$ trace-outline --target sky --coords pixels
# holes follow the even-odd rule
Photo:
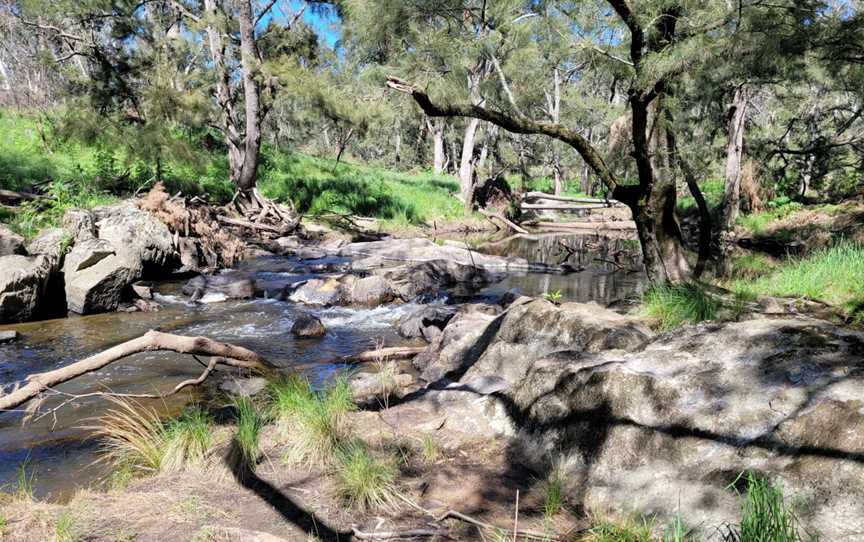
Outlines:
[[[341,22],[334,9],[325,5],[317,8],[310,4],[306,6],[303,16],[304,22],[313,29],[323,44],[334,50],[341,38]],[[274,18],[278,21],[286,21],[294,16],[306,3],[302,0],[290,0],[289,2],[279,3],[273,8],[272,16],[262,18],[261,24],[265,25],[269,22],[270,18]]]

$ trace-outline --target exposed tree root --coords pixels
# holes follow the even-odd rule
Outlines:
[[[120,344],[82,360],[52,371],[30,375],[23,381],[12,384],[9,392],[0,396],[0,411],[14,409],[33,399],[42,399],[47,392],[68,397],[64,404],[86,396],[105,395],[145,398],[159,398],[174,394],[187,387],[202,383],[218,364],[254,371],[265,372],[273,368],[271,364],[254,352],[242,347],[220,342],[204,337],[192,337],[169,334],[151,330],[142,336]],[[211,356],[210,362],[206,364],[204,372],[197,378],[184,381],[168,392],[161,394],[115,394],[108,392],[98,392],[82,395],[74,395],[56,391],[53,387],[88,373],[99,370],[114,362],[137,353],[164,350],[196,356]],[[37,409],[41,400],[27,410],[31,413]]]

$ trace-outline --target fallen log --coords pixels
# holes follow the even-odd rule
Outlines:
[[[282,228],[266,224],[259,223],[246,220],[232,218],[220,215],[216,217],[219,222],[224,224],[271,232],[275,233],[279,235],[283,235],[291,231],[291,228],[282,227]]]
[[[555,195],[539,192],[529,192],[525,194],[524,199],[543,199],[555,201],[561,201],[579,203],[600,203],[607,204],[604,206],[623,206],[623,204],[616,200],[608,199],[575,197]]]
[[[358,362],[370,362],[382,360],[386,360],[405,359],[413,357],[426,350],[428,347],[386,347],[360,353],[356,355],[345,358],[345,361]]]
[[[611,206],[604,204],[578,204],[564,205],[542,204],[538,204],[522,203],[520,207],[523,210],[542,210],[565,211],[590,210],[608,208]]]
[[[496,219],[503,223],[509,228],[514,231],[521,234],[526,234],[529,232],[513,222],[509,220],[501,214],[480,209],[480,213],[482,214],[491,220]]]
[[[29,193],[20,192],[2,189],[0,189],[0,202],[10,204],[17,204],[23,201],[29,201],[43,199],[45,196]]]
[[[273,366],[257,353],[242,347],[220,342],[204,337],[195,337],[175,335],[152,330],[142,336],[122,343],[89,357],[56,370],[30,375],[23,381],[14,383],[8,393],[0,396],[0,411],[14,409],[52,389],[53,387],[78,377],[101,369],[114,362],[137,353],[166,350],[196,356],[212,356],[203,374],[196,379],[186,381],[181,383],[165,396],[175,393],[190,385],[200,384],[219,363],[231,367],[261,372],[269,371]],[[109,393],[97,392],[89,395],[113,395]],[[139,398],[153,396],[140,394]]]
[[[636,230],[635,222],[628,220],[620,221],[573,222],[566,223],[546,222],[537,222],[532,225],[539,229],[564,230]]]

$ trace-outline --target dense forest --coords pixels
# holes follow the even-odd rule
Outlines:
[[[0,540],[357,540],[742,541],[864,540],[864,349],[864,4],[850,0],[0,0]]]

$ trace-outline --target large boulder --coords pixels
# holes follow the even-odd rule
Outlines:
[[[16,233],[6,226],[0,223],[0,257],[10,255],[24,255],[26,254],[24,238]]]
[[[443,330],[454,316],[458,310],[457,306],[434,305],[426,305],[417,308],[400,318],[398,325],[398,333],[405,338],[422,338],[430,342],[439,337]]]
[[[47,228],[39,233],[36,237],[27,244],[27,252],[31,255],[45,255],[52,258],[56,261],[58,268],[63,259],[64,255],[71,245],[72,237],[64,228]]]
[[[43,255],[35,256],[7,255],[0,257],[0,323],[16,322],[28,320],[38,313],[46,303],[45,294],[53,267],[52,259]]]
[[[418,263],[436,260],[441,260],[493,271],[513,269],[523,270],[528,267],[528,261],[520,258],[509,258],[479,253],[466,246],[451,243],[439,244],[423,237],[413,239],[390,239],[378,241],[351,243],[338,249],[335,255],[353,258],[352,267],[357,270],[367,270],[384,267],[390,267],[407,263]]]
[[[99,238],[109,242],[119,254],[125,255],[141,262],[143,269],[151,268],[158,272],[175,263],[176,253],[174,248],[173,237],[166,225],[149,213],[140,209],[131,202],[124,202],[120,204],[93,209]]]
[[[425,300],[437,298],[447,291],[456,289],[457,293],[471,293],[494,280],[495,275],[481,267],[459,263],[449,260],[439,259],[416,263],[412,263],[377,271],[376,273],[385,279],[402,300],[408,301],[418,299]]]
[[[336,278],[319,279],[315,278],[287,286],[285,292],[288,299],[293,302],[314,305],[328,306],[345,304],[345,300],[344,293],[341,282]]]
[[[173,239],[168,227],[150,214],[128,201],[114,205],[99,207],[91,211],[81,210],[70,210],[64,216],[64,227],[75,240],[75,245],[66,256],[63,268],[68,309],[77,313],[86,314],[116,310],[129,285],[146,275],[160,275],[174,268],[177,262]]]
[[[532,360],[544,355],[563,350],[594,352],[611,349],[635,349],[645,343],[652,335],[649,329],[638,320],[618,314],[594,304],[566,303],[559,306],[541,298],[525,303],[514,304],[502,315],[492,319],[487,316],[454,319],[445,329],[440,340],[433,343],[428,354],[420,357],[421,369],[427,379],[471,377],[494,374],[514,384],[522,379]],[[476,337],[475,342],[468,341],[469,336]]]
[[[250,299],[254,297],[256,292],[256,283],[251,277],[243,273],[231,272],[212,276],[202,275],[193,278],[184,285],[182,292],[196,301],[207,302],[213,302],[231,299]]]
[[[140,277],[141,271],[140,262],[123,255],[108,255],[85,267],[80,267],[74,271],[64,272],[66,299],[68,310],[80,314],[91,314],[112,311],[117,309],[124,295],[126,287]],[[77,261],[71,259],[76,252],[74,248],[67,259],[67,263]],[[70,265],[70,270],[75,266]]]
[[[564,491],[572,504],[589,510],[618,511],[620,515],[643,514],[670,518],[679,513],[688,525],[699,526],[710,540],[718,539],[718,527],[740,522],[740,499],[734,483],[744,471],[782,483],[788,502],[799,504],[796,511],[804,526],[823,540],[857,540],[864,531],[864,365],[864,333],[844,329],[819,320],[765,319],[744,322],[693,326],[654,339],[639,350],[587,351],[581,332],[569,335],[575,348],[548,353],[510,349],[511,355],[522,355],[520,377],[494,395],[518,433],[509,452],[513,460],[542,474],[557,467],[565,481]],[[488,378],[508,373],[507,364],[482,363],[482,354],[458,384],[461,388],[482,374]],[[532,318],[537,306],[522,315],[527,335],[541,324]],[[501,316],[498,336],[515,312]],[[484,353],[496,345],[494,337]]]

